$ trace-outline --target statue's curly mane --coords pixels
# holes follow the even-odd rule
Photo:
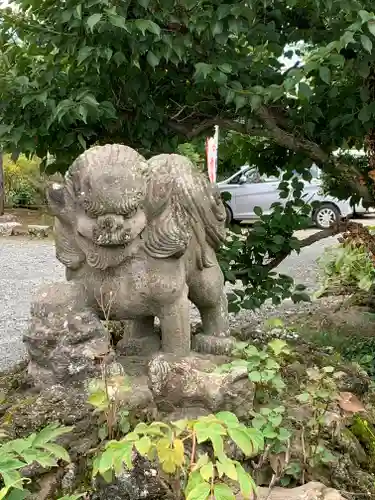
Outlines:
[[[226,214],[218,189],[211,185],[203,174],[198,173],[190,160],[183,156],[175,154],[162,154],[148,160],[149,170],[148,188],[145,205],[147,215],[150,222],[146,235],[145,242],[146,251],[155,258],[163,258],[181,255],[185,253],[192,238],[195,237],[198,245],[197,250],[197,264],[199,268],[212,266],[207,249],[207,244],[216,251],[225,238],[225,222]]]
[[[187,250],[192,239],[196,239],[196,252],[197,264],[200,269],[211,266],[209,246],[216,250],[225,237],[225,209],[219,193],[215,187],[210,184],[204,175],[197,172],[191,162],[184,156],[163,154],[151,158],[148,162],[133,149],[122,145],[115,144],[93,147],[82,154],[76,159],[66,174],[64,186],[48,192],[49,203],[58,220],[56,227],[56,247],[58,259],[68,268],[77,269],[85,259],[94,267],[101,269],[118,266],[127,256],[127,250],[103,248],[81,237],[74,229],[74,212],[78,203],[95,216],[100,214],[106,208],[115,211],[129,212],[135,204],[140,203],[144,208],[147,219],[147,226],[143,234],[145,251],[151,256],[159,259],[182,256]],[[108,192],[92,200],[90,193],[96,177],[101,171],[117,180],[108,187]]]

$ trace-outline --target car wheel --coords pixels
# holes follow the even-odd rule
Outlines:
[[[327,229],[333,224],[339,222],[341,217],[341,213],[339,209],[335,205],[328,203],[322,205],[314,212],[313,220],[317,227],[321,229]]]

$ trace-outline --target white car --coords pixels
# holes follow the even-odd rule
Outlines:
[[[243,166],[240,170],[227,179],[217,183],[219,189],[221,193],[228,192],[231,196],[230,201],[225,201],[227,213],[228,222],[251,222],[258,218],[254,211],[254,207],[259,206],[265,215],[272,212],[271,205],[276,202],[286,203],[287,199],[280,199],[278,189],[281,178],[270,176],[261,175],[255,167],[247,166]],[[320,202],[319,207],[312,212],[312,220],[315,225],[322,229],[329,228],[331,224],[343,217],[347,217],[353,215],[353,207],[348,201],[341,201],[332,197],[322,194],[321,185],[317,171],[312,170],[313,178],[311,182],[303,181],[305,185],[303,196],[305,201],[309,203],[316,201]],[[361,207],[356,206],[356,212],[365,210]]]

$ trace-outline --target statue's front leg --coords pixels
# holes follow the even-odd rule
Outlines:
[[[190,305],[188,297],[188,289],[186,285],[183,291],[173,304],[161,305],[159,316],[162,336],[162,350],[165,352],[171,353],[182,356],[189,355],[191,348],[190,315]]]

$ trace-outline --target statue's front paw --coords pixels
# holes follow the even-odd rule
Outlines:
[[[225,336],[221,337],[202,334],[198,334],[193,336],[192,343],[194,351],[205,354],[220,355],[230,355],[236,343],[236,338],[229,336]]]

